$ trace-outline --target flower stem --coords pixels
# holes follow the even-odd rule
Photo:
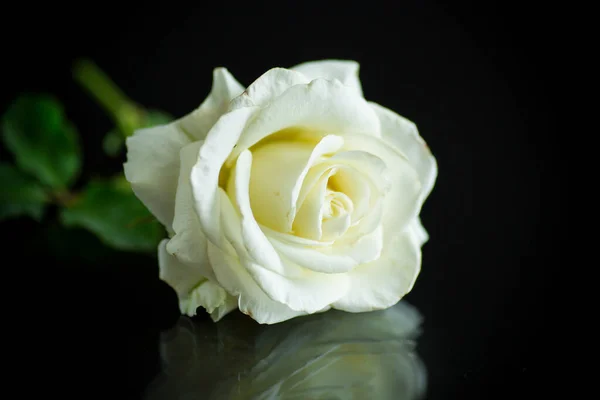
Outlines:
[[[80,59],[75,62],[72,72],[75,80],[87,91],[91,94],[94,98],[105,110],[115,122],[122,134],[126,137],[131,135],[135,129],[139,127],[143,119],[143,110],[127,97],[107,75],[94,63],[90,60],[84,59]]]

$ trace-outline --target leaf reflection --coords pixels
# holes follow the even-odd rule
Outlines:
[[[218,323],[193,321],[183,316],[174,327],[161,338],[161,354],[163,361],[163,371],[148,388],[146,400],[173,399],[358,399],[419,399],[424,395],[426,380],[425,368],[415,352],[416,340],[422,318],[416,309],[403,301],[388,310],[356,314],[333,311],[291,320],[275,325],[259,325],[240,313],[232,314]]]

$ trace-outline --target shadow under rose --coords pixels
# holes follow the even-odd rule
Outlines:
[[[172,399],[332,399],[418,399],[424,397],[426,385],[426,369],[414,350],[420,329],[421,317],[417,310],[405,302],[401,302],[388,310],[355,314],[335,311],[294,319],[275,325],[260,325],[238,312],[231,314],[217,324],[207,321],[196,321],[183,316],[172,329],[164,333],[161,339],[162,370],[147,389],[145,398],[149,400]]]

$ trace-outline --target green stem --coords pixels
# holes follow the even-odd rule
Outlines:
[[[121,91],[113,81],[94,63],[90,60],[82,59],[75,62],[73,69],[73,77],[82,87],[92,95],[95,99],[107,112],[115,122],[124,136],[129,136],[140,124],[143,117],[141,109]]]
[[[85,59],[81,59],[76,61],[73,67],[73,78],[80,84],[112,115],[117,115],[120,109],[131,102],[120,89],[116,85],[96,64],[89,60]]]

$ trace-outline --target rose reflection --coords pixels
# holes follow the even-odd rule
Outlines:
[[[148,388],[146,399],[372,399],[419,399],[424,395],[426,380],[425,368],[415,352],[416,339],[422,319],[416,309],[404,302],[386,310],[357,314],[334,311],[291,320],[275,325],[260,325],[240,313],[232,314],[219,323],[193,321],[183,316],[174,328],[165,334],[161,341],[161,354],[163,361],[163,371]]]

